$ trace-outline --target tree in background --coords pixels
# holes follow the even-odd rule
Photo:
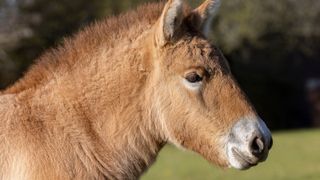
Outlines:
[[[14,49],[19,42],[21,38],[27,37],[31,35],[31,31],[22,20],[22,17],[18,7],[18,4],[21,2],[18,0],[0,0],[0,88],[9,83],[14,79],[18,78],[17,64],[13,61],[8,53],[8,49]]]
[[[23,21],[32,32],[30,36],[21,38],[14,48],[7,49],[7,51],[11,59],[16,65],[17,71],[19,72],[18,76],[20,76],[33,61],[36,58],[47,48],[54,46],[60,42],[62,38],[69,35],[83,26],[103,16],[104,10],[104,2],[99,0],[93,0],[88,3],[88,1],[82,0],[73,1],[67,0],[48,1],[46,0],[32,0],[28,1],[21,1],[18,5],[20,16],[22,16]]]
[[[103,0],[57,0],[53,1],[45,0],[1,0],[0,5],[1,12],[0,15],[0,33],[0,89],[5,87],[14,82],[43,51],[60,43],[63,38],[72,34],[87,25],[106,16],[120,13],[126,9],[134,7],[144,0],[125,0],[121,1]],[[25,31],[24,36],[21,30]],[[19,25],[23,24],[23,28]]]
[[[231,66],[235,75],[263,117],[265,117],[271,127],[276,128],[284,128],[305,127],[310,125],[309,109],[306,100],[306,96],[305,87],[309,79],[320,78],[320,23],[320,1],[314,0],[303,1],[293,0],[285,0],[281,1],[275,0],[262,1],[256,0],[234,0],[232,1],[224,1],[219,16],[215,25],[215,31],[213,38],[222,48],[230,60]]]

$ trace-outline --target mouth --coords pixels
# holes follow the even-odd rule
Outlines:
[[[251,167],[256,166],[258,163],[258,161],[248,157],[239,152],[236,148],[232,148],[232,152],[234,156],[234,157],[241,165],[243,170],[248,169]]]

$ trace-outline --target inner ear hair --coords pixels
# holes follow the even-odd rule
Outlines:
[[[182,0],[168,0],[168,1],[165,6],[160,19],[157,34],[157,39],[159,46],[163,46],[168,43],[172,42],[177,39],[178,36],[181,29],[181,25],[184,18],[184,1]]]
[[[211,25],[211,23],[213,18],[217,12],[220,6],[220,0],[207,0],[197,8],[190,13],[188,17],[188,22],[193,28],[199,30],[197,31],[201,31],[206,37],[210,33]]]

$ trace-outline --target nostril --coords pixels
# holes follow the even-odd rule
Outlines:
[[[272,147],[273,145],[273,138],[271,136],[270,142],[268,147],[269,151]]]
[[[265,147],[264,142],[261,138],[257,137],[255,137],[252,142],[251,145],[251,153],[256,156],[258,157],[262,155],[264,151]]]

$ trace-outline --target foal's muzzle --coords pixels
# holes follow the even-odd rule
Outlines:
[[[247,118],[239,121],[234,125],[229,135],[227,145],[226,147],[228,160],[231,167],[238,169],[247,169],[258,164],[258,163],[267,159],[268,153],[272,146],[273,142],[270,131],[265,124],[261,119],[257,120]]]

